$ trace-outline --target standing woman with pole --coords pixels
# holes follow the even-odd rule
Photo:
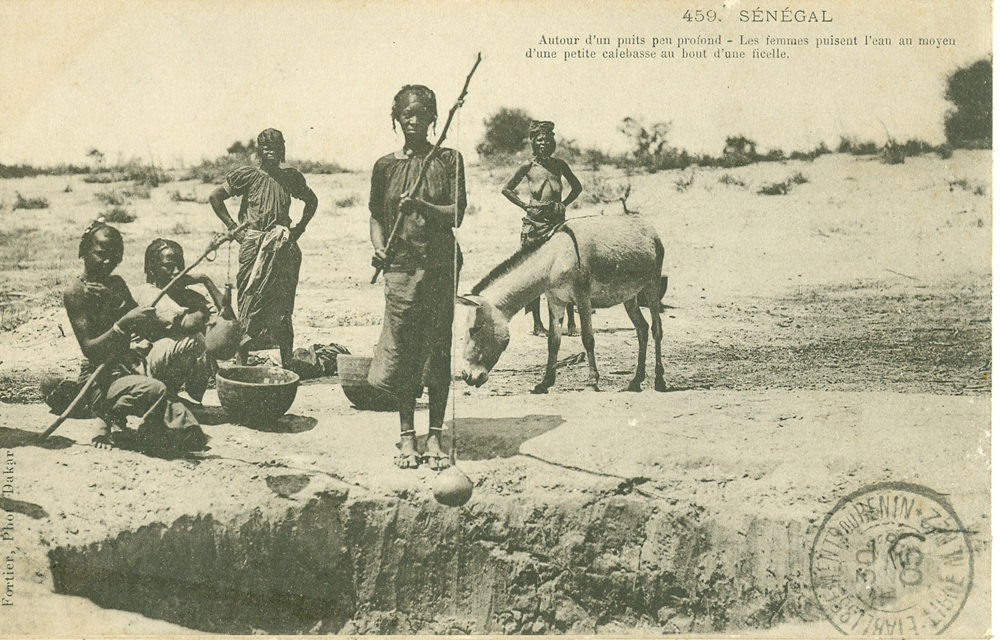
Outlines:
[[[450,466],[449,455],[441,448],[441,435],[451,380],[451,348],[454,301],[461,258],[453,230],[462,223],[466,207],[464,164],[459,151],[440,147],[451,116],[436,146],[427,141],[429,128],[438,121],[435,93],[423,85],[406,85],[396,94],[391,107],[393,130],[398,122],[404,136],[403,148],[379,159],[373,167],[370,200],[370,236],[375,252],[372,265],[384,272],[386,304],[382,331],[368,376],[368,383],[396,397],[400,421],[400,442],[396,465],[401,468],[416,468],[422,458],[435,470]],[[425,386],[429,394],[429,429],[425,454],[418,454],[414,421],[415,405]]]

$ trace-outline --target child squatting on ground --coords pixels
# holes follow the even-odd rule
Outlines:
[[[194,403],[200,404],[210,379],[216,368],[206,351],[205,334],[214,309],[204,297],[189,287],[202,284],[211,296],[216,311],[225,307],[223,294],[205,273],[191,273],[180,279],[154,306],[155,314],[149,325],[147,335],[153,342],[146,357],[147,372],[152,377],[166,383],[169,398],[176,399],[183,390]],[[151,306],[162,291],[185,267],[183,249],[177,242],[159,237],[149,244],[143,260],[147,283],[138,288],[135,297],[140,306]]]
[[[92,443],[98,447],[126,446],[158,455],[168,455],[204,448],[207,439],[194,416],[181,402],[169,400],[165,383],[143,374],[143,357],[132,349],[132,335],[145,333],[155,318],[154,308],[137,305],[123,279],[112,273],[122,260],[124,248],[122,236],[118,230],[99,220],[91,224],[81,238],[78,255],[84,262],[84,271],[64,293],[64,304],[75,335],[85,357],[81,370],[81,382],[103,363],[109,362],[90,390],[86,399],[94,415],[99,418],[101,426]],[[128,415],[142,418],[137,433],[131,433],[126,421]]]

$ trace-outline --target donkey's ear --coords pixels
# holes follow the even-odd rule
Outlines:
[[[468,306],[481,307],[481,302],[471,296],[457,296],[458,303]]]

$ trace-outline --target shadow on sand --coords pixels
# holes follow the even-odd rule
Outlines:
[[[37,432],[19,429],[0,427],[0,448],[10,448],[30,446],[36,446],[47,449],[63,449],[71,447],[75,442],[71,439],[60,436],[51,436],[43,442],[40,441],[41,431]]]
[[[532,438],[539,436],[556,428],[566,421],[559,415],[528,415],[521,417],[497,418],[458,418],[457,425],[459,444],[458,458],[462,460],[481,460],[497,458],[509,458],[518,454],[521,444]],[[453,426],[449,421],[446,433],[450,433]],[[446,441],[446,446],[451,444]]]
[[[273,433],[301,433],[313,429],[318,423],[317,419],[311,417],[287,414],[271,422],[242,425],[254,430]],[[231,423],[222,407],[213,406],[192,407],[192,411],[201,425],[214,426]]]

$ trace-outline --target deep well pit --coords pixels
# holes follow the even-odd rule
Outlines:
[[[816,618],[818,611],[810,611],[807,579],[809,526],[757,518],[721,518],[692,507],[671,507],[636,493],[550,500],[524,497],[475,499],[466,509],[445,508],[428,499],[350,498],[347,491],[327,491],[275,516],[254,509],[224,523],[207,514],[177,518],[170,526],[154,523],[90,545],[57,547],[49,555],[57,592],[85,596],[103,607],[132,611],[199,630],[232,634],[324,632],[377,633],[445,632],[480,633],[592,633],[613,626],[675,632],[768,627],[778,621]]]

